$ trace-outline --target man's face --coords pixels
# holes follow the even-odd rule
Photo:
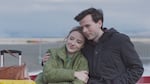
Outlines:
[[[80,26],[84,29],[82,30],[85,36],[88,40],[95,40],[99,35],[99,31],[101,31],[101,29],[100,29],[102,25],[101,21],[99,21],[96,23],[93,21],[91,15],[89,15],[85,16],[80,22]]]

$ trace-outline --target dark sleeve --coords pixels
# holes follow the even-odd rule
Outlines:
[[[127,73],[126,71],[124,78],[125,76],[126,82],[127,80],[129,84],[134,84],[139,80],[142,75],[144,70],[143,65],[139,57],[139,56],[136,51],[133,44],[130,40],[128,36],[124,36],[121,43],[122,43],[121,46],[121,53],[122,59],[127,68]]]
[[[41,66],[44,66],[43,60],[41,63]]]

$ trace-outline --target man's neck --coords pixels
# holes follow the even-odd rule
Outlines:
[[[99,39],[100,39],[104,32],[101,30],[100,30],[98,35],[93,41],[97,43]]]

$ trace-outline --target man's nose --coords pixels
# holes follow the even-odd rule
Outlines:
[[[83,32],[87,32],[87,28],[84,27],[83,30]]]

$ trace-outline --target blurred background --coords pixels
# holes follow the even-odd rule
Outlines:
[[[66,36],[66,35],[72,27],[79,25],[74,19],[75,16],[80,12],[85,9],[92,7],[94,7],[98,9],[102,9],[104,13],[104,27],[108,27],[109,28],[113,27],[117,29],[119,31],[127,34],[131,36],[150,36],[150,6],[149,4],[150,2],[149,0],[121,0],[123,1],[117,0],[112,0],[114,1],[106,0],[0,0],[0,37],[5,38],[13,37],[26,38],[30,37],[29,38],[33,37],[37,38],[38,37],[42,38],[49,37],[62,37]]]
[[[6,49],[11,50],[18,50],[22,51],[22,63],[25,63],[27,66],[28,70],[30,74],[34,74],[38,73],[42,71],[41,60],[43,59],[41,59],[47,50],[47,49],[52,48],[61,47],[64,43],[64,38],[28,38],[20,39],[15,38],[11,39],[0,39],[0,50]],[[142,60],[144,67],[145,70],[143,75],[146,76],[150,76],[150,44],[150,38],[141,38],[133,37],[135,38],[131,38],[131,40],[133,43],[137,52],[139,55],[141,60]],[[6,65],[4,66],[18,65],[18,59],[8,54],[4,54],[5,60],[4,64]]]
[[[62,45],[63,44],[63,40],[68,33],[72,28],[73,27],[79,25],[74,19],[74,18],[77,14],[83,10],[88,8],[93,7],[100,9],[102,9],[104,13],[104,27],[108,27],[109,28],[113,27],[118,30],[118,31],[126,34],[130,37],[133,42],[138,53],[144,65],[145,70],[144,75],[150,75],[150,39],[150,10],[150,4],[149,6],[150,0],[112,0],[114,1],[106,0],[0,0],[0,50],[6,49],[10,49],[21,50],[23,54],[23,61],[27,64],[29,72],[38,72],[42,70],[42,68],[40,64],[42,56],[46,52],[48,48],[58,47]],[[5,62],[6,65],[16,64],[17,60],[7,54],[6,53],[6,58],[7,58]]]

